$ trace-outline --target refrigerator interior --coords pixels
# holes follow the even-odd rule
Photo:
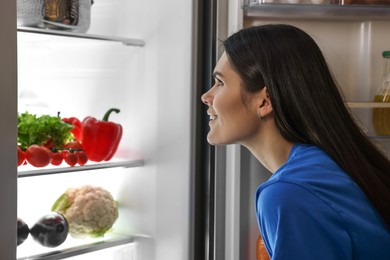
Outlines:
[[[193,1],[170,0],[151,4],[145,1],[123,0],[112,1],[96,0],[91,8],[91,24],[88,34],[130,38],[145,41],[145,46],[133,46],[111,41],[84,39],[18,31],[18,112],[28,112],[39,115],[46,114],[54,116],[59,112],[61,117],[77,117],[81,119],[89,115],[101,119],[109,108],[120,108],[120,113],[111,115],[109,120],[123,125],[123,136],[116,155],[110,162],[137,161],[136,167],[118,167],[84,171],[34,175],[35,169],[29,165],[19,166],[17,171],[24,172],[23,178],[18,177],[17,213],[30,227],[42,216],[49,212],[54,201],[68,188],[89,184],[102,187],[110,192],[119,204],[119,216],[112,229],[104,239],[109,239],[118,235],[134,236],[127,244],[109,249],[95,252],[100,256],[106,253],[105,259],[187,259],[189,251],[191,134],[192,100],[192,37]],[[25,242],[17,247],[17,258],[37,255],[97,241],[93,239],[80,240],[68,237],[64,244],[57,248],[46,248],[33,241],[31,234]],[[86,254],[69,259],[97,259]],[[68,168],[65,164],[46,168]]]
[[[372,101],[380,82],[382,74],[382,51],[390,49],[390,37],[388,30],[390,21],[385,13],[390,11],[388,6],[377,7],[361,6],[355,6],[348,10],[343,7],[337,7],[332,12],[332,7],[325,5],[312,6],[308,5],[280,4],[269,4],[259,5],[257,1],[246,1],[247,3],[251,2],[252,7],[245,7],[243,13],[243,27],[247,27],[269,23],[285,23],[294,25],[306,31],[316,40],[323,52],[340,87],[352,113],[362,128],[385,152],[390,158],[390,138],[375,136],[372,126],[372,107],[366,107],[363,103]],[[256,259],[256,243],[259,233],[254,208],[254,195],[258,186],[270,177],[270,173],[244,148],[232,146],[227,148],[226,168],[238,168],[227,172],[226,202],[226,208],[230,218],[239,222],[239,226],[231,232],[239,237],[232,241],[239,242],[239,247],[233,242],[227,240],[225,247],[227,259]],[[234,216],[233,212],[239,212],[238,216]],[[377,15],[378,10],[383,13]]]

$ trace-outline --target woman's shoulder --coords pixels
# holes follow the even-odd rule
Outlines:
[[[280,167],[271,177],[269,181],[273,182],[281,180],[299,183],[303,185],[306,183],[319,182],[333,180],[337,182],[343,179],[346,181],[351,182],[350,178],[328,154],[320,148],[313,145],[299,144],[295,144],[292,148],[288,159],[285,164]]]
[[[295,197],[300,204],[303,196],[307,197],[311,196],[317,200],[321,201],[332,208],[337,210],[347,205],[340,205],[339,200],[350,205],[355,199],[365,201],[366,197],[359,187],[323,150],[315,146],[309,145],[294,145],[287,162],[271,176],[269,180],[259,186],[256,196],[258,199],[260,195],[265,196],[275,196],[282,204],[284,199],[291,202]]]

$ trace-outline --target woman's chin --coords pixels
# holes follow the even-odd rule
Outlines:
[[[208,135],[207,140],[209,144],[214,146],[221,145],[226,145],[231,143],[222,142],[224,141],[219,139],[221,138],[216,138],[213,136]]]

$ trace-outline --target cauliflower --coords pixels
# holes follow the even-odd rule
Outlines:
[[[63,215],[68,222],[70,235],[75,238],[90,237],[100,237],[111,228],[118,217],[118,209],[116,201],[114,201],[112,195],[107,191],[100,187],[97,187],[86,185],[79,188],[70,188],[56,200],[52,208],[53,211]]]

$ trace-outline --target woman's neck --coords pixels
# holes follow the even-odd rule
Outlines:
[[[289,156],[293,143],[287,140],[281,135],[279,131],[276,127],[272,118],[269,122],[265,122],[259,131],[259,132],[252,140],[244,143],[242,143],[255,157],[260,163],[272,173],[273,173],[283,165],[287,160]]]

